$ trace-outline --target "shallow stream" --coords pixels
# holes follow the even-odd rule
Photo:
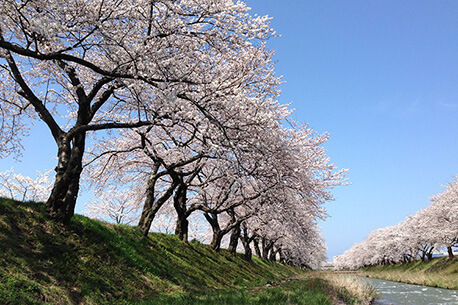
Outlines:
[[[451,290],[429,287],[417,285],[407,284],[383,280],[368,278],[364,278],[367,280],[376,288],[380,297],[374,301],[373,305],[402,305],[406,304],[425,305],[458,305],[458,290]]]

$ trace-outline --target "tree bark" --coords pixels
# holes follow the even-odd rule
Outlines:
[[[51,194],[46,203],[46,211],[48,216],[57,221],[68,225],[73,216],[79,189],[79,185],[82,168],[82,160],[85,148],[85,132],[81,132],[73,136],[70,140],[67,135],[61,137],[57,143],[58,145],[58,165],[56,168],[55,182]]]
[[[249,239],[243,236],[241,236],[242,245],[243,245],[245,253],[244,254],[244,259],[248,261],[251,261],[252,259],[252,250],[251,248]]]
[[[215,213],[204,213],[204,217],[206,218],[210,225],[212,229],[213,234],[212,235],[212,240],[210,244],[210,246],[213,250],[218,251],[219,251],[221,246],[221,242],[223,237],[222,231],[218,222],[218,215]]]
[[[286,262],[286,261],[285,257],[281,248],[279,250],[279,262],[283,264],[287,263]]]
[[[260,250],[259,243],[258,239],[254,239],[253,242],[255,250],[256,256],[259,256],[257,257],[262,258],[261,252]]]
[[[181,182],[175,193],[174,200],[174,206],[177,213],[177,219],[175,233],[183,242],[188,242],[188,228],[189,224],[188,219],[187,221],[188,216],[186,208],[187,194],[187,185]]]
[[[228,248],[228,250],[231,255],[235,255],[238,244],[238,242],[241,232],[240,224],[237,224],[232,230],[231,237],[230,235],[230,240]]]
[[[254,238],[254,234],[250,237],[249,235],[247,226],[245,222],[244,221],[241,225],[241,230],[242,228],[240,235],[240,239],[244,248],[245,253],[244,254],[244,259],[248,261],[251,261],[252,259],[252,249],[250,245]]]
[[[273,262],[276,262],[277,254],[279,250],[279,249],[274,250],[274,248],[272,248],[269,256],[269,260]]]
[[[262,238],[262,258],[263,258],[267,260],[269,259],[269,253],[272,249],[273,245],[273,242],[266,240],[268,239]]]
[[[452,259],[454,256],[453,251],[451,246],[447,246],[448,255],[449,259]]]
[[[147,236],[150,230],[151,226],[156,214],[166,201],[172,196],[173,192],[177,185],[175,182],[173,182],[161,197],[156,200],[155,191],[156,177],[152,177],[148,182],[146,193],[146,198],[145,202],[139,222],[138,226],[139,230],[143,233],[143,235]]]

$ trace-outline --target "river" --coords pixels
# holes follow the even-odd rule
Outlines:
[[[368,278],[364,278],[367,280],[376,288],[379,295],[379,298],[374,301],[373,305],[402,305],[406,304],[425,305],[458,305],[458,290],[451,290],[415,285],[401,283],[383,280]]]

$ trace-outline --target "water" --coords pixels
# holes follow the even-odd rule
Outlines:
[[[451,290],[415,285],[401,283],[383,280],[368,278],[366,278],[377,290],[379,294],[379,298],[374,301],[373,305],[402,305],[406,304],[425,305],[458,305],[458,290]]]

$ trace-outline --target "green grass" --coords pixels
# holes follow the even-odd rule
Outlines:
[[[262,286],[241,288],[236,290],[220,290],[207,294],[198,294],[175,296],[163,296],[151,301],[138,304],[147,305],[174,304],[206,304],[210,305],[217,304],[238,305],[242,304],[246,305],[253,304],[265,305],[292,304],[311,305],[309,304],[324,305],[333,304],[330,295],[332,293],[329,289],[327,282],[316,278],[305,278],[281,283],[279,287],[270,287]]]
[[[293,277],[305,272],[293,267],[264,261],[254,257],[252,262],[245,261],[241,255],[232,256],[226,251],[215,252],[208,247],[197,242],[183,243],[175,235],[151,234],[146,238],[134,227],[108,224],[77,215],[73,219],[69,227],[47,220],[44,204],[31,202],[26,203],[0,198],[0,304],[280,304],[330,304],[329,290],[325,281],[318,279],[306,279],[281,282],[281,287],[266,287],[265,282]]]
[[[408,263],[383,266],[376,266],[363,268],[357,272],[359,275],[407,283],[450,289],[458,289],[458,257],[449,260],[447,257],[441,257],[439,258],[434,258],[430,261],[422,261],[420,260]]]

